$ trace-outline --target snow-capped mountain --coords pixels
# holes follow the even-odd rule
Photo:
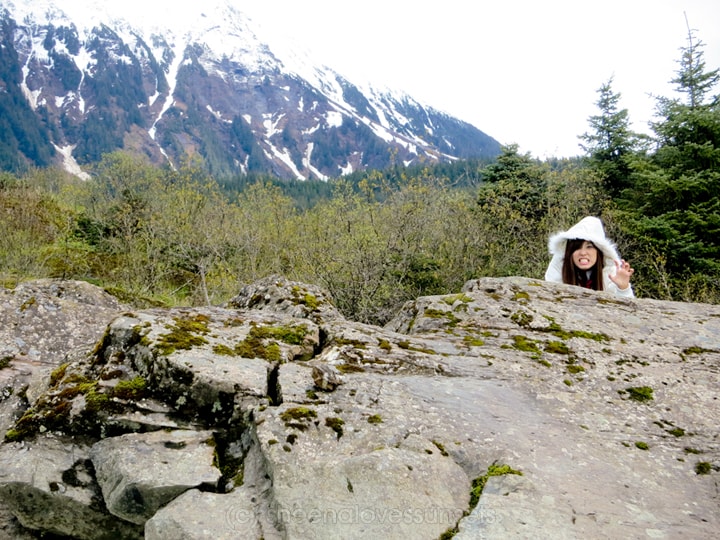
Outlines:
[[[98,161],[104,153],[119,149],[144,154],[154,162],[178,166],[185,156],[201,156],[209,169],[218,176],[262,171],[286,178],[327,178],[362,169],[475,157],[491,157],[499,153],[499,142],[469,124],[419,103],[406,94],[352,83],[328,67],[318,66],[299,51],[280,44],[265,43],[258,37],[257,26],[228,0],[210,0],[178,6],[165,2],[111,2],[96,0],[0,0],[0,168],[9,169],[62,162],[73,171]]]

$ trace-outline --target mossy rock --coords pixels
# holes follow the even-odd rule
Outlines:
[[[175,318],[173,324],[166,326],[171,332],[159,336],[156,346],[161,353],[165,355],[171,354],[177,350],[189,350],[195,347],[207,344],[209,342],[203,336],[209,333],[208,323],[210,322],[209,317],[198,313],[197,315],[185,318]]]
[[[640,387],[630,387],[626,388],[624,392],[628,394],[629,398],[635,401],[642,402],[650,401],[654,399],[653,394],[653,388],[646,386],[642,386]]]
[[[325,425],[333,430],[337,435],[337,439],[341,438],[344,432],[343,431],[344,420],[338,417],[327,417],[325,420]]]
[[[291,427],[303,431],[307,428],[307,424],[317,418],[317,412],[313,409],[301,406],[297,407],[289,408],[280,415],[280,419],[285,423],[286,427]]]
[[[113,397],[126,400],[133,400],[142,399],[147,394],[147,381],[142,377],[138,376],[130,380],[120,380],[112,390]]]

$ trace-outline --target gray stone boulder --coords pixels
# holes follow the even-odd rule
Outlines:
[[[32,443],[13,443],[0,446],[0,497],[22,525],[30,529],[74,538],[97,539],[136,539],[144,536],[142,527],[113,516],[106,509],[100,489],[95,480],[88,448],[49,437],[41,437]]]
[[[89,453],[104,500],[110,513],[130,522],[142,525],[160,508],[189,489],[201,487],[216,490],[222,473],[213,465],[214,441],[211,431],[167,430],[145,433],[132,433],[104,439],[93,445]]]
[[[0,289],[0,428],[7,431],[16,419],[17,413],[26,392],[32,400],[46,387],[51,371],[76,354],[84,354],[86,349],[93,346],[103,334],[106,325],[125,308],[117,299],[99,288],[82,281],[61,281],[48,279],[22,283],[12,290]]]
[[[236,540],[244,538],[253,539],[265,538],[270,540],[273,536],[264,536],[256,512],[256,505],[253,501],[253,492],[242,487],[225,494],[202,492],[195,489],[185,492],[156,513],[145,525],[145,540],[170,540],[211,538],[215,540]]]
[[[28,400],[34,401],[47,387],[52,370],[64,363],[84,356],[103,334],[106,325],[127,308],[113,296],[99,288],[82,281],[65,281],[45,279],[22,283],[13,289],[0,289],[0,428],[4,434],[14,423],[27,407]],[[0,537],[7,531],[7,538],[21,538],[23,533],[18,530],[12,519],[2,517],[11,514],[4,507],[4,501],[0,499]]]

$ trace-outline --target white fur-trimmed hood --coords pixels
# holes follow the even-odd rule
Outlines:
[[[579,239],[590,241],[604,254],[604,267],[615,267],[614,261],[620,259],[615,244],[606,237],[603,225],[600,219],[589,215],[566,231],[556,233],[550,236],[548,243],[549,253],[554,256],[564,257],[566,245],[568,240]]]

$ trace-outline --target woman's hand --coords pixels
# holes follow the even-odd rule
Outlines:
[[[626,290],[629,286],[631,277],[635,270],[624,260],[615,260],[616,270],[615,275],[610,275],[609,277],[612,282],[615,283],[620,290]]]

